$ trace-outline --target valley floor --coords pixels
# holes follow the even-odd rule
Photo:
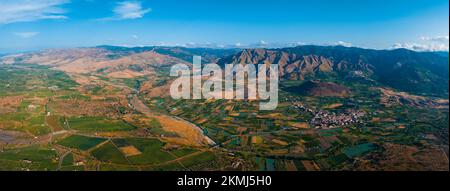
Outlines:
[[[298,95],[289,91],[291,87],[295,87],[300,84],[287,81],[281,82],[282,88],[279,107],[273,111],[258,111],[258,102],[221,100],[174,100],[164,93],[169,81],[157,75],[133,78],[112,78],[96,74],[65,73],[46,66],[32,65],[0,65],[0,170],[60,170],[64,171],[93,170],[253,170],[270,171],[274,170],[293,171],[341,170],[448,170],[448,100],[416,96],[386,88],[369,86],[363,83],[343,84],[351,94],[344,96],[328,96],[322,97]]]

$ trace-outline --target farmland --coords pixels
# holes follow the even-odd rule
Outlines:
[[[94,170],[183,170],[197,164],[205,163],[216,159],[204,155],[210,151],[201,151],[206,149],[195,146],[181,145],[177,145],[180,141],[177,129],[171,130],[167,126],[171,124],[185,128],[190,126],[183,126],[184,122],[147,112],[144,116],[129,107],[127,97],[122,95],[136,84],[130,80],[111,80],[106,77],[95,77],[99,80],[86,80],[86,76],[78,75],[70,76],[44,66],[30,65],[1,66],[2,85],[8,85],[1,88],[0,107],[4,108],[0,117],[0,131],[2,138],[0,142],[2,170],[61,170],[65,171]],[[1,141],[11,141],[4,145]]]
[[[81,117],[77,118],[71,118],[67,120],[70,125],[70,128],[81,131],[129,131],[135,129],[135,127],[122,121],[118,120],[114,120],[105,118],[93,117]]]
[[[431,108],[411,106],[400,103],[387,107],[383,102],[383,94],[364,83],[346,84],[352,94],[351,98],[333,97],[318,97],[292,94],[284,91],[280,92],[280,100],[279,107],[274,111],[266,112],[257,110],[257,102],[247,101],[213,100],[175,100],[165,97],[147,98],[147,105],[155,110],[172,114],[193,122],[202,127],[204,132],[216,142],[234,154],[238,153],[247,161],[253,161],[248,168],[259,170],[332,170],[351,168],[353,162],[366,161],[365,157],[371,157],[383,150],[386,142],[394,142],[404,144],[419,144],[430,148],[434,140],[418,138],[426,132],[433,135],[448,134],[448,109]],[[323,119],[325,115],[330,116],[331,113],[347,113],[354,116],[362,116],[357,121],[344,115],[328,119],[329,121],[314,121],[319,117]],[[283,82],[281,86],[286,87],[299,85],[291,82]],[[448,138],[443,137],[439,139],[448,144]],[[344,124],[337,129],[333,124]],[[372,119],[385,119],[382,123]],[[433,115],[436,120],[432,120],[428,114]],[[345,123],[338,120],[350,121]]]
[[[56,153],[47,147],[43,146],[33,146],[19,149],[15,149],[6,151],[0,153],[0,170],[22,170],[26,169],[43,171],[41,170],[56,170],[57,162],[57,153]]]
[[[171,80],[167,75],[168,70],[157,70],[155,74],[122,79],[111,76],[104,72],[83,74],[59,71],[45,66],[22,64],[0,66],[0,170],[49,170],[72,171],[97,170],[134,171],[213,170],[286,171],[352,170],[392,169],[397,167],[388,164],[400,161],[409,161],[402,168],[414,170],[432,169],[445,169],[448,138],[448,102],[439,98],[418,96],[385,88],[376,83],[360,81],[350,83],[344,80],[329,78],[327,83],[312,83],[311,87],[317,95],[291,90],[302,86],[304,82],[294,81],[280,81],[279,106],[274,111],[260,111],[258,101],[242,100],[173,100],[166,91]],[[337,94],[321,89],[330,86],[343,90]],[[423,153],[434,153],[430,157]]]
[[[146,0],[0,0],[0,171],[222,171],[241,172],[264,171],[294,171],[298,174],[306,174],[310,171],[350,172],[359,171],[450,171],[449,114],[450,57],[449,52],[449,0],[407,1],[344,0],[340,2],[330,1],[286,0],[274,1],[200,0],[167,2]],[[178,189],[193,190],[204,185],[206,189],[225,186],[238,189],[264,188],[281,183],[274,176],[223,176],[223,181],[187,174],[174,184]],[[130,188],[135,186],[118,180],[114,183]],[[341,184],[360,182],[351,177]],[[150,183],[152,177],[143,182],[134,179],[135,184]],[[326,186],[335,184],[314,177]],[[300,185],[306,181],[300,178],[292,183]],[[51,185],[53,179],[47,178],[43,185]],[[106,185],[91,177],[91,182]],[[383,185],[369,178],[373,185]],[[76,180],[64,178],[76,184]]]
[[[89,149],[97,145],[106,140],[106,139],[99,138],[95,138],[82,136],[77,135],[73,135],[71,136],[66,138],[62,140],[57,142],[59,144],[66,147],[72,148],[79,149],[84,151]]]

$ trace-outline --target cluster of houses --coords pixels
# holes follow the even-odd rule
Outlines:
[[[300,102],[292,101],[292,106],[297,109],[310,113],[314,116],[309,123],[317,128],[328,128],[326,129],[334,128],[351,125],[355,124],[359,124],[363,123],[363,119],[361,119],[365,116],[365,112],[352,109],[346,110],[345,112],[337,114],[332,112],[330,112],[323,110],[315,111],[302,105]]]
[[[314,116],[310,123],[316,127],[319,128],[333,128],[351,125],[355,124],[359,124],[363,123],[362,117],[364,117],[365,113],[361,111],[351,110],[349,110],[343,113],[337,114],[326,111],[322,111],[316,112]]]

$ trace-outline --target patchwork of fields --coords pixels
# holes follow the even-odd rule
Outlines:
[[[133,110],[128,103],[127,96],[121,93],[127,92],[134,82],[130,81],[113,81],[121,85],[113,86],[103,80],[110,80],[104,77],[97,81],[85,80],[83,76],[69,76],[62,72],[56,71],[44,66],[30,65],[1,65],[0,70],[0,114],[0,170],[65,170],[69,171],[90,170],[181,170],[202,168],[219,168],[220,166],[210,166],[202,167],[198,165],[218,160],[217,155],[207,148],[173,144],[167,138],[174,139],[179,135],[175,132],[166,132],[158,120],[139,113]]]
[[[251,161],[248,168],[255,170],[303,170],[314,171],[319,170],[366,169],[373,160],[384,160],[382,154],[386,148],[386,143],[416,145],[442,153],[436,159],[444,170],[446,165],[445,146],[442,150],[434,145],[440,141],[448,142],[448,138],[442,137],[438,138],[434,136],[441,135],[448,135],[448,111],[446,107],[440,108],[420,107],[399,103],[388,106],[385,105],[384,94],[370,85],[356,82],[345,84],[352,92],[352,97],[317,97],[293,94],[285,91],[280,91],[280,102],[278,108],[273,111],[258,111],[258,102],[246,101],[214,100],[173,100],[168,97],[144,97],[149,107],[155,110],[172,114],[193,122],[203,128],[204,133],[229,152],[242,154],[245,161]],[[418,151],[416,156],[410,156],[410,164],[415,164],[419,162],[421,157],[427,157]],[[282,87],[299,86],[298,82],[286,81],[281,83]],[[350,116],[363,116],[357,119]],[[399,154],[398,158],[406,157]],[[424,137],[425,134],[433,136]],[[334,113],[345,113],[340,115]]]
[[[319,97],[299,95],[284,90],[301,85],[294,81],[281,81],[280,102],[275,111],[258,111],[258,102],[221,100],[174,100],[167,96],[150,91],[146,88],[156,86],[164,88],[170,79],[149,79],[142,77],[123,79],[97,75],[67,74],[44,66],[20,65],[0,65],[0,170],[60,170],[64,171],[109,170],[123,171],[134,170],[241,170],[264,171],[371,170],[383,170],[397,168],[391,165],[406,160],[402,168],[409,169],[432,168],[442,170],[449,166],[444,147],[435,146],[448,144],[448,107],[438,105],[431,107],[421,105],[435,102],[417,102],[406,96],[402,102],[385,96],[403,96],[403,94],[384,91],[364,83],[344,83],[351,93],[351,97]],[[156,76],[167,76],[159,72]]]

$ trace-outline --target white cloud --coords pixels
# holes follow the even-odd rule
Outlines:
[[[121,2],[117,3],[117,5],[113,10],[113,11],[115,15],[114,16],[100,19],[98,19],[102,21],[117,20],[138,19],[144,17],[144,15],[152,11],[150,8],[145,8],[143,7],[141,2],[137,1],[123,1],[125,2]]]
[[[268,43],[266,41],[262,40],[260,40],[259,44],[262,45],[267,45]]]
[[[38,32],[17,32],[13,33],[14,35],[19,37],[22,38],[31,38],[39,34]]]
[[[334,45],[348,47],[352,47],[353,46],[352,43],[347,42],[343,41],[339,41],[335,43],[334,44]]]
[[[64,15],[65,10],[61,8],[61,5],[65,4],[70,2],[70,0],[0,0],[0,24],[6,24],[18,22],[24,22],[40,20],[45,19],[64,19],[68,18]]]
[[[428,44],[410,43],[397,43],[393,45],[392,48],[396,49],[403,48],[416,51],[448,51],[449,49],[449,45],[443,44]]]
[[[448,35],[446,36],[425,37],[421,37],[419,43],[397,43],[392,46],[392,48],[396,49],[397,48],[403,48],[418,51],[449,51],[449,37]]]

